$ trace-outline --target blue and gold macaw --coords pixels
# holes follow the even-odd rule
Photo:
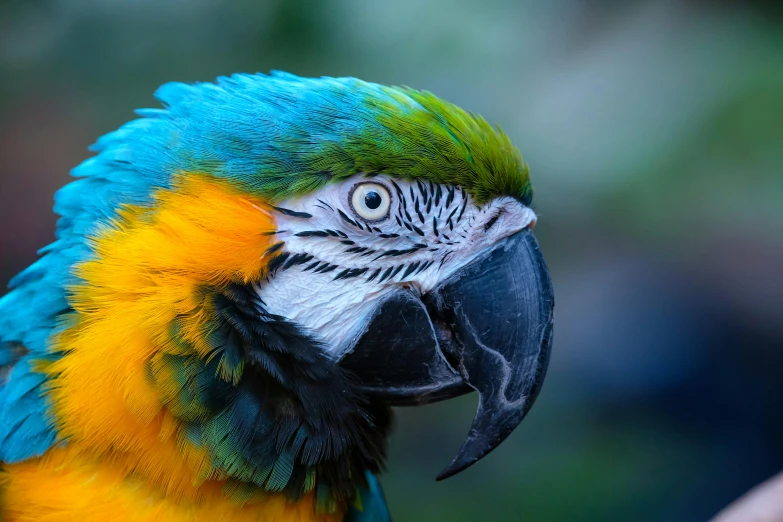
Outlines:
[[[459,472],[491,451],[522,421],[540,389],[547,364],[553,320],[553,295],[546,266],[531,230],[536,221],[527,166],[505,135],[482,119],[424,92],[343,78],[306,79],[283,73],[223,77],[213,84],[166,84],[156,93],[164,108],[138,111],[140,118],[101,138],[93,148],[98,153],[73,170],[76,180],[57,192],[55,210],[59,215],[56,241],[41,251],[42,257],[14,279],[0,302],[0,517],[4,521],[386,521],[390,518],[376,477],[383,467],[393,406],[426,403],[477,390],[480,404],[467,440],[440,479]]]

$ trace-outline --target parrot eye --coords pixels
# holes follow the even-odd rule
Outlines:
[[[354,186],[349,197],[350,202],[352,209],[356,215],[365,220],[373,222],[381,221],[388,218],[391,202],[391,197],[389,192],[386,187],[378,183],[372,182],[364,182]]]

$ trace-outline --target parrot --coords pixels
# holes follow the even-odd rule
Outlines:
[[[550,275],[532,229],[537,222],[528,165],[501,128],[426,91],[341,77],[308,78],[277,71],[221,77],[212,82],[166,83],[154,93],[160,107],[136,111],[137,118],[102,137],[90,148],[95,154],[70,172],[75,179],[55,193],[56,238],[14,279],[0,302],[0,520],[15,521],[134,521],[383,522],[392,519],[378,478],[384,469],[394,407],[423,405],[477,391],[479,404],[465,442],[437,479],[453,476],[491,452],[521,423],[539,394],[548,366],[553,327],[554,297]]]

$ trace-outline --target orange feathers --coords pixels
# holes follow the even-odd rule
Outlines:
[[[266,494],[243,506],[228,499],[221,491],[226,479],[211,464],[203,451],[186,442],[174,417],[161,406],[160,391],[149,378],[150,362],[157,355],[182,350],[170,340],[169,329],[174,318],[182,317],[186,336],[195,340],[206,318],[197,309],[196,293],[200,285],[255,281],[262,277],[275,224],[264,203],[208,178],[189,173],[171,190],[158,190],[151,208],[124,208],[117,220],[90,239],[96,256],[76,267],[76,273],[83,282],[69,289],[69,300],[74,310],[53,345],[66,355],[41,368],[51,376],[50,393],[58,432],[68,445],[51,449],[43,458],[6,467],[4,520],[219,520],[337,520],[342,513],[316,518],[314,498],[309,494],[296,504],[287,504],[283,494]],[[206,356],[206,347],[195,344],[195,350]]]

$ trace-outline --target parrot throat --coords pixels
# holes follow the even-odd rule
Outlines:
[[[328,356],[318,343],[285,318],[268,313],[251,285],[234,284],[220,289],[204,288],[200,296],[202,309],[211,311],[213,319],[206,334],[207,341],[219,355],[197,363],[184,357],[169,356],[165,364],[197,390],[198,414],[188,414],[193,408],[183,407],[181,394],[172,398],[168,408],[176,414],[179,410],[190,441],[207,450],[216,468],[247,487],[237,490],[285,492],[293,500],[315,489],[319,500],[334,501],[350,500],[365,483],[365,472],[378,473],[383,466],[392,416],[390,409],[363,396],[356,388],[350,375]],[[195,400],[190,394],[185,400]],[[188,343],[181,335],[180,342]]]

